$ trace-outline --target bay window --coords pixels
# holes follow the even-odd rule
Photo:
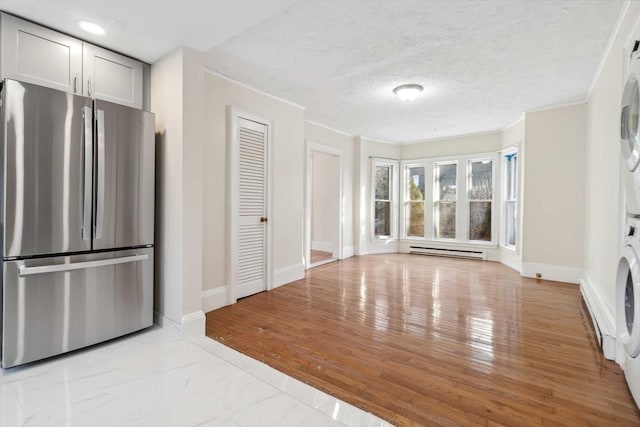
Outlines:
[[[484,154],[460,156],[453,158],[425,159],[402,162],[402,186],[400,211],[401,225],[401,235],[403,239],[441,241],[445,246],[456,243],[473,244],[497,244],[498,219],[494,209],[494,180],[496,155],[492,153]]]

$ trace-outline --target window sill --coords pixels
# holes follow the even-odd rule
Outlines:
[[[518,252],[517,247],[512,247],[501,245],[499,245],[499,248],[511,253],[516,254],[517,256]]]
[[[389,237],[387,238],[372,238],[370,239],[370,243],[377,244],[385,244],[399,241],[399,239],[395,237]]]

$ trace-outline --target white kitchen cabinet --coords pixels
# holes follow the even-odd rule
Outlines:
[[[0,19],[0,78],[9,78],[36,84],[72,93],[79,94],[140,109],[143,108],[144,85],[143,80],[143,63],[130,58],[2,12]]]
[[[18,18],[2,13],[0,20],[1,31],[0,52],[0,73],[3,78],[9,78],[49,87],[72,93],[82,93],[82,41]]]
[[[83,95],[140,109],[143,105],[143,63],[130,58],[84,42],[83,47]]]

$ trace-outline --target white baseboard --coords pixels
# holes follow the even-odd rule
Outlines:
[[[204,312],[201,310],[188,314],[182,317],[182,337],[187,338],[195,338],[205,336],[205,326],[206,320]]]
[[[197,311],[184,316],[183,316],[180,323],[157,312],[154,312],[154,323],[166,330],[177,335],[187,338],[201,337],[205,335],[205,315],[203,311]]]
[[[202,309],[205,314],[211,311],[228,305],[228,286],[223,286],[219,287],[202,291],[201,295],[202,301]]]
[[[156,311],[154,314],[154,323],[164,329],[171,333],[181,336],[182,332],[182,328],[180,323],[173,320],[167,317]]]
[[[343,248],[342,255],[342,259],[345,259],[354,256],[355,252],[355,247],[353,246],[346,246],[344,247]]]
[[[535,263],[523,263],[521,274],[526,277],[537,278],[536,274],[540,272],[542,279],[547,280],[571,283],[578,284],[583,273],[582,269],[573,267]]]
[[[380,254],[399,253],[399,244],[397,240],[385,241],[384,240],[379,242],[372,242],[368,244],[365,250],[361,255]]]
[[[584,278],[580,280],[580,291],[587,307],[590,313],[593,324],[605,357],[610,360],[615,360],[619,363],[622,363],[622,360],[616,360],[616,331],[615,326],[616,324],[614,315],[602,301],[597,292],[593,287],[592,282],[586,273]]]
[[[508,249],[500,248],[499,251],[499,262],[516,271],[520,273],[522,272],[522,264],[520,259],[517,253]]]
[[[386,254],[395,254],[400,253],[396,250],[392,250],[387,248],[376,248],[372,249],[370,248],[367,252],[362,255],[366,255]]]
[[[320,251],[333,253],[334,251],[334,245],[332,242],[326,241],[312,241],[311,244],[311,249]]]
[[[274,270],[273,284],[272,289],[274,289],[278,287],[297,280],[304,278],[305,274],[305,267],[304,263],[299,263],[297,264],[279,268]]]

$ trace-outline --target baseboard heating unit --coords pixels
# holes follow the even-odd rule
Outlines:
[[[426,255],[437,256],[450,257],[485,260],[487,259],[486,252],[482,251],[452,249],[450,249],[416,246],[410,246],[409,249],[410,249],[409,253],[412,254]]]

